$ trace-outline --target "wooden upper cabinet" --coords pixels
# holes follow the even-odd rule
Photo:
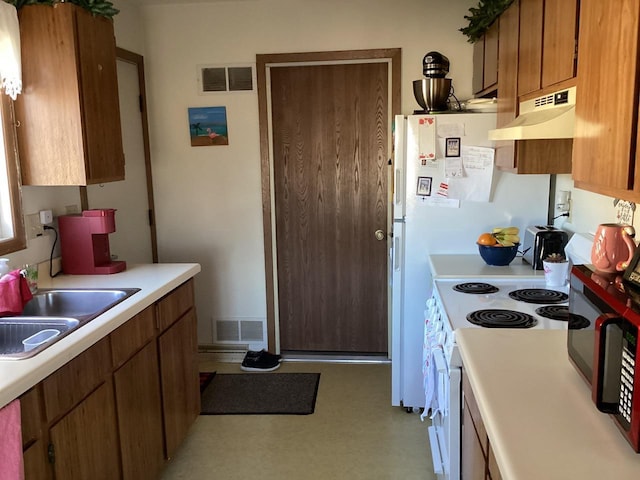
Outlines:
[[[53,6],[43,5],[28,5],[19,10],[23,79],[23,93],[16,102],[16,117],[19,122],[18,135],[23,185],[83,185],[115,181],[124,179],[124,160],[117,85],[116,54],[113,21],[107,18],[93,15],[88,11],[70,3],[57,3]]]
[[[635,165],[637,161],[636,149],[638,102],[638,75],[640,3],[636,0],[618,0],[607,2],[599,0],[581,0],[577,89],[576,94],[576,120],[573,157],[573,177],[577,187],[635,202],[640,201],[640,183]]]
[[[515,1],[499,18],[499,54],[498,73],[499,83],[497,105],[498,110],[497,117],[497,127],[502,127],[514,120],[517,114],[518,102],[517,82],[518,70],[518,42],[519,20],[519,2]],[[496,143],[495,161],[498,168],[509,170],[514,168],[515,154],[515,141],[500,141]]]
[[[499,23],[497,20],[474,45],[473,50],[473,91],[475,95],[482,96],[494,93],[497,88],[498,78],[498,58],[499,36]]]
[[[520,0],[520,19],[518,57],[519,55],[518,70],[518,95],[521,96],[539,90],[541,86],[542,50],[544,0]]]
[[[578,0],[546,0],[545,4],[541,87],[544,88],[575,77],[576,73],[578,24]]]
[[[522,96],[530,94],[534,95],[540,90],[575,77],[576,51],[578,12],[577,0],[520,0],[519,62],[518,67],[518,95]]]

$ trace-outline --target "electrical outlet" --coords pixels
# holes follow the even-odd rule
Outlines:
[[[80,209],[78,205],[66,205],[65,208],[66,214],[70,215],[73,214],[78,214],[80,213]]]
[[[27,239],[34,239],[44,235],[44,229],[41,223],[39,213],[25,215],[25,227],[27,235]]]
[[[40,221],[42,225],[48,225],[52,223],[53,221],[53,215],[52,210],[43,210],[39,212],[40,217]]]

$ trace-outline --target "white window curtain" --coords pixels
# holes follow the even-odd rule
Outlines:
[[[16,8],[12,5],[0,0],[0,88],[4,89],[5,93],[15,100],[18,94],[22,92],[21,59],[19,26]]]

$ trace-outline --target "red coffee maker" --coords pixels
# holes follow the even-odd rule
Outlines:
[[[108,233],[115,232],[115,209],[84,210],[81,214],[58,216],[62,261],[62,271],[67,274],[111,274],[126,270],[126,261],[111,261]]]

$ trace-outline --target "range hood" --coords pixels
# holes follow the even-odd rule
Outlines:
[[[574,138],[575,105],[576,87],[571,88],[559,91],[529,100],[520,103],[519,116],[503,127],[489,131],[489,140],[521,140]]]

